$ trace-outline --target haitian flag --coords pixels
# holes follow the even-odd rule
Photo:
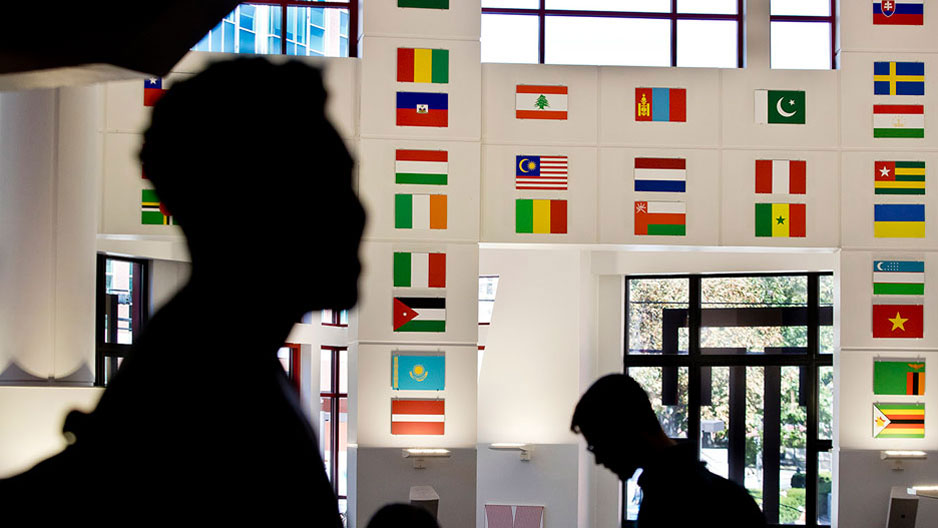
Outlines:
[[[144,106],[153,106],[156,102],[166,91],[162,87],[162,79],[158,77],[155,77],[144,80],[144,95],[143,102]]]
[[[685,122],[686,122],[686,88],[636,88],[635,93],[636,108],[635,121]]]
[[[397,92],[396,117],[396,126],[413,126],[448,127],[448,94],[444,93],[410,92]]]
[[[923,338],[923,304],[873,304],[873,338]]]
[[[899,1],[891,0],[874,0],[873,5],[873,25],[923,25],[923,6],[924,0],[903,0]]]

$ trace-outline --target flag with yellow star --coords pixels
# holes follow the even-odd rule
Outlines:
[[[919,304],[873,304],[873,338],[923,338],[923,305]]]
[[[873,438],[924,438],[925,434],[924,426],[925,412],[924,403],[873,403]]]

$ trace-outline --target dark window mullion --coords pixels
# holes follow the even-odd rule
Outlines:
[[[700,366],[699,362],[700,356],[701,289],[701,276],[688,277],[688,288],[689,292],[688,303],[688,358],[690,365],[688,372],[688,440],[694,445],[695,453],[700,453],[701,399],[701,392],[702,388]]]
[[[539,28],[538,33],[539,37],[538,48],[539,59],[538,60],[540,64],[546,64],[546,0],[540,0],[538,12],[538,26]]]
[[[817,526],[817,496],[818,464],[819,460],[817,443],[819,431],[818,395],[819,369],[818,365],[819,351],[819,273],[810,273],[808,277],[807,291],[809,316],[808,321],[808,333],[807,337],[809,354],[814,364],[809,369],[805,369],[808,377],[805,384],[807,388],[806,473],[805,496],[805,504],[806,522],[808,526]]]
[[[678,38],[677,33],[677,0],[671,0],[671,16],[670,21],[671,31],[670,40],[671,44],[670,57],[672,67],[677,67],[677,42]]]
[[[777,523],[779,519],[781,424],[781,366],[765,366],[764,371],[763,444],[763,509],[768,523]]]

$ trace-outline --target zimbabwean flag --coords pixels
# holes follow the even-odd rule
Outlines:
[[[873,403],[873,438],[924,438],[924,404],[918,403]]]

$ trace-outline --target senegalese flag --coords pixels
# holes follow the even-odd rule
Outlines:
[[[925,204],[874,204],[874,238],[925,238]]]
[[[395,184],[448,185],[448,151],[442,150],[425,150],[397,149],[395,156]]]
[[[169,212],[159,200],[154,190],[148,189],[143,189],[141,199],[141,223],[147,225],[175,225],[175,221]]]
[[[919,96],[924,95],[925,86],[924,63],[920,62],[875,61],[874,66],[874,95],[902,95]]]
[[[907,295],[920,296],[924,295],[924,284],[925,280],[924,269],[924,261],[875,260],[873,266],[873,295]]]
[[[925,395],[925,361],[910,362],[906,361],[874,361],[873,381],[874,385],[874,395]]]
[[[925,161],[874,161],[874,184],[875,194],[906,194],[925,195],[925,165]]]
[[[806,237],[806,204],[768,203],[756,203],[755,208],[755,237]]]
[[[447,195],[437,194],[395,194],[395,229],[426,230],[447,229]]]
[[[393,258],[393,287],[421,288],[446,288],[446,253],[395,252]]]
[[[409,48],[397,48],[397,82],[432,83],[444,84],[448,83],[449,59],[449,50],[443,49]]]
[[[393,297],[393,314],[392,319],[394,332],[445,332],[446,314],[446,297],[414,297]]]
[[[532,199],[516,199],[516,233],[523,234],[567,234],[567,200]]]
[[[925,410],[923,403],[873,403],[873,438],[924,438],[925,434],[924,427]]]

